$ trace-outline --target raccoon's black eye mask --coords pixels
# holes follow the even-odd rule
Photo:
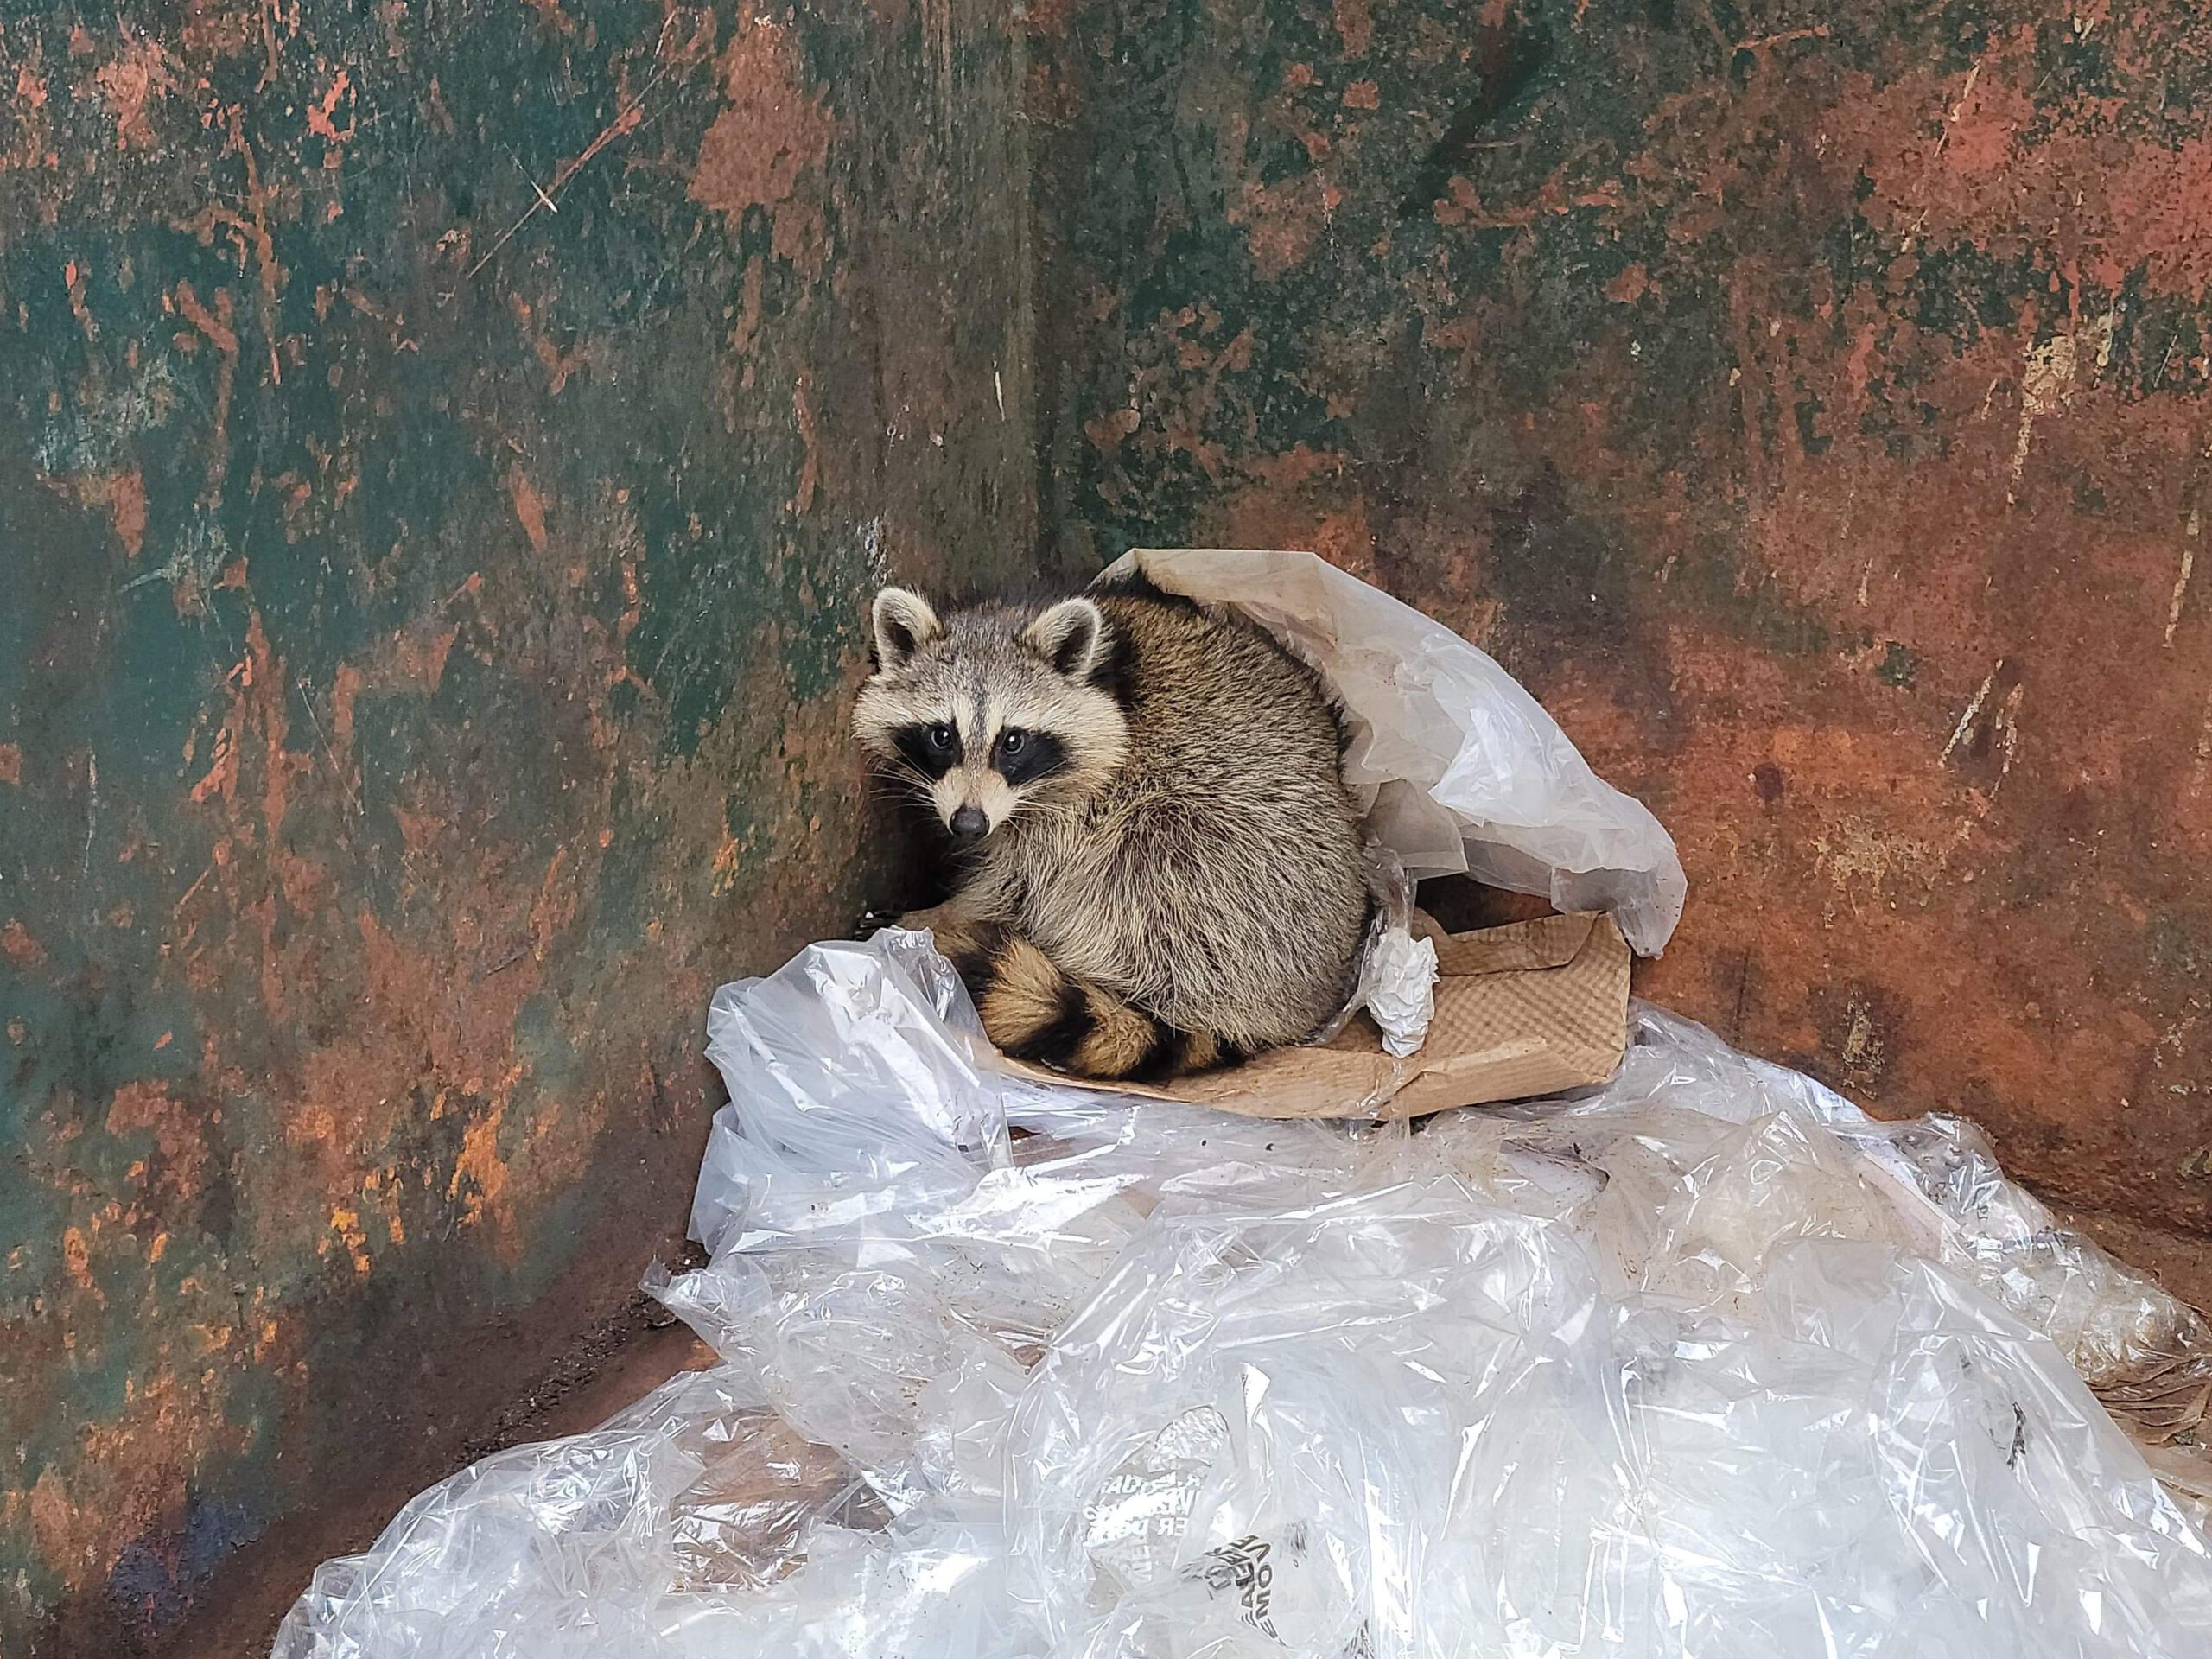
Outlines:
[[[1012,728],[1001,731],[993,747],[990,764],[1014,788],[1033,783],[1065,769],[1068,763],[1065,747],[1060,739],[1049,733]]]
[[[893,745],[906,764],[931,780],[942,778],[963,759],[962,741],[957,729],[946,722],[933,723],[918,723],[899,728],[892,738]]]
[[[992,746],[988,764],[1012,786],[1019,787],[1041,780],[1067,768],[1068,758],[1064,741],[1051,733],[1010,727],[1001,732]],[[931,782],[942,778],[964,760],[964,745],[958,731],[947,722],[917,723],[899,728],[892,739],[903,762]]]

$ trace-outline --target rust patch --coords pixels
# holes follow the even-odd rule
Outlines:
[[[151,150],[161,142],[151,122],[152,110],[178,89],[179,79],[168,55],[156,39],[145,35],[126,35],[121,53],[96,71],[93,78],[111,110],[116,127],[116,148],[120,150]]]
[[[506,486],[515,514],[534,550],[542,555],[548,551],[549,543],[543,499],[518,465],[508,470]]]
[[[825,251],[826,225],[821,204],[814,199],[836,128],[823,97],[808,89],[797,44],[787,24],[761,14],[749,3],[741,10],[733,36],[719,63],[725,106],[704,135],[692,176],[690,194],[703,206],[736,220],[757,206],[771,216],[772,251],[810,276],[819,272]]]
[[[146,531],[148,504],[143,474],[136,468],[116,474],[108,480],[105,492],[115,532],[128,557],[135,561],[143,552]]]
[[[159,1183],[175,1198],[189,1198],[201,1192],[209,1154],[199,1109],[175,1100],[164,1084],[140,1080],[118,1089],[109,1103],[105,1127],[110,1135],[125,1138],[143,1132],[151,1134],[160,1155]]]
[[[792,393],[793,418],[802,442],[803,458],[792,507],[795,512],[803,516],[812,510],[820,474],[820,438],[814,412],[808,398],[810,377],[802,372],[798,378]]]
[[[333,168],[340,163],[343,146],[354,137],[355,124],[351,114],[341,130],[334,118],[341,103],[353,109],[355,99],[350,70],[340,69],[321,99],[309,106],[308,112],[308,130],[326,141],[325,166]]]
[[[18,967],[26,969],[36,966],[46,959],[47,951],[19,918],[11,918],[3,925],[0,925],[0,952]]]
[[[2032,29],[2001,32],[1961,77],[1940,78],[1923,71],[1879,87],[1860,83],[1865,99],[1853,107],[1848,137],[1828,154],[1829,165],[1860,168],[1872,186],[1868,216],[1880,231],[1912,240],[2007,251],[2048,245],[2070,271],[2113,290],[2139,268],[2152,290],[2195,301],[2212,283],[2212,141],[2199,135],[2172,143],[2117,134],[2095,100],[2039,103],[2030,92],[2041,78]]]
[[[1083,429],[1091,442],[1102,451],[1110,452],[1119,447],[1122,442],[1137,431],[1143,420],[1137,409],[1126,407],[1109,410],[1085,422]]]
[[[1332,14],[1334,25],[1347,58],[1357,60],[1365,55],[1372,41],[1373,27],[1370,0],[1333,0]]]
[[[1605,285],[1602,291],[1607,298],[1618,303],[1632,305],[1653,291],[1649,272],[1643,264],[1638,263],[1627,265],[1621,272]]]
[[[1307,172],[1272,186],[1248,179],[1240,188],[1238,200],[1227,219],[1245,230],[1255,275],[1265,281],[1281,277],[1305,261],[1321,238],[1328,214],[1340,198],[1333,187],[1319,172]]]

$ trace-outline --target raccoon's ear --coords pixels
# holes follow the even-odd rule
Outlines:
[[[1021,635],[1022,641],[1045,658],[1057,672],[1075,679],[1087,679],[1098,660],[1105,636],[1104,620],[1097,607],[1089,599],[1073,598],[1057,603],[1030,624]]]
[[[893,671],[905,666],[922,647],[940,636],[944,629],[938,617],[925,600],[910,591],[891,586],[880,591],[874,602],[871,620],[878,668]]]

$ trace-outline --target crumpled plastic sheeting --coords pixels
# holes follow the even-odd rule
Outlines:
[[[1586,1096],[1374,1128],[1246,1119],[1040,1084],[977,1068],[973,1009],[922,935],[808,949],[778,975],[719,993],[709,1029],[733,1100],[717,1119],[693,1215],[712,1262],[658,1290],[722,1355],[593,1435],[503,1453],[416,1499],[365,1557],[326,1565],[285,1625],[276,1659],[2178,1659],[2212,1651],[2212,1550],[2075,1372],[2156,1341],[2156,1291],[2053,1229],[1955,1122],[1881,1125],[1805,1077],[1738,1056],[1700,1027],[1642,1008],[1620,1076]]]
[[[1599,779],[1551,715],[1493,659],[1440,623],[1306,551],[1190,549],[1132,551],[1106,574],[1141,568],[1160,587],[1205,602],[1231,604],[1326,675],[1344,705],[1351,733],[1344,773],[1367,811],[1368,832],[1395,852],[1416,877],[1465,872],[1493,886],[1548,897],[1560,912],[1610,911],[1637,955],[1657,956],[1682,914],[1688,885],[1672,838],[1644,805]]]

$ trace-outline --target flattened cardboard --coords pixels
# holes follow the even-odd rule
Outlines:
[[[1088,1084],[1089,1087],[1263,1117],[1395,1120],[1462,1106],[1529,1098],[1605,1081],[1618,1066],[1626,1045],[1630,952],[1618,926],[1602,912],[1552,916],[1460,935],[1445,935],[1422,917],[1423,933],[1436,941],[1440,971],[1433,1020],[1422,1049],[1402,1061],[1382,1052],[1379,1032],[1363,1014],[1327,1045],[1273,1050],[1236,1069],[1185,1078],[1168,1087]],[[993,1065],[1011,1072],[1050,1083],[1071,1081],[1062,1074],[1008,1059],[994,1052]]]

